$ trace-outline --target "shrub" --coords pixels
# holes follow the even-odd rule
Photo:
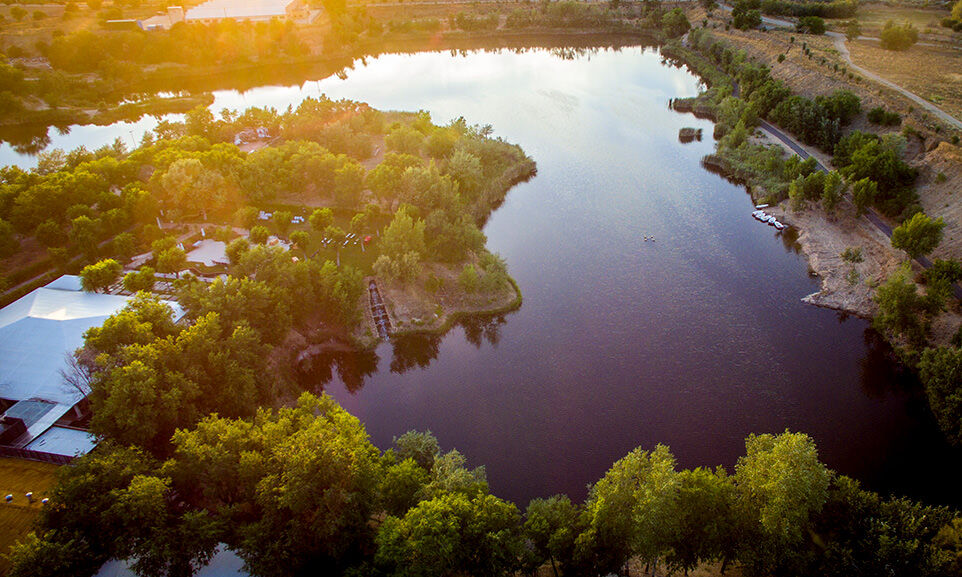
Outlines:
[[[899,51],[906,50],[918,41],[918,31],[909,23],[905,23],[899,26],[890,20],[884,25],[881,35],[881,45],[883,49]]]
[[[821,35],[825,33],[825,23],[823,19],[817,16],[805,16],[800,18],[799,18],[796,24],[796,31],[798,32],[816,35]]]
[[[898,126],[901,122],[901,117],[898,113],[887,111],[881,107],[875,107],[868,112],[867,117],[870,123],[886,126]]]

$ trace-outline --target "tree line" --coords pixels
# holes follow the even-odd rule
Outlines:
[[[261,409],[244,419],[211,414],[188,428],[178,428],[164,446],[152,450],[111,441],[59,471],[59,480],[34,532],[13,549],[11,576],[91,575],[109,558],[128,559],[140,576],[191,575],[209,561],[220,542],[239,554],[251,574],[266,576],[318,574],[409,576],[529,574],[545,564],[564,576],[625,573],[628,560],[685,572],[704,562],[739,563],[749,575],[933,576],[957,574],[962,567],[962,518],[949,508],[925,506],[902,498],[882,498],[824,467],[812,439],[801,433],[750,436],[732,474],[721,468],[680,470],[667,446],[632,450],[589,488],[587,500],[579,504],[562,495],[531,500],[524,511],[490,493],[483,467],[471,469],[458,451],[442,452],[431,433],[407,432],[384,452],[371,444],[362,424],[328,397],[303,394],[291,408]]]

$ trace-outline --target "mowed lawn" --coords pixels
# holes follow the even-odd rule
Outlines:
[[[55,480],[55,473],[59,466],[51,464],[8,458],[0,458],[0,554],[5,555],[9,552],[9,548],[28,533],[41,507],[40,500],[46,496]],[[7,559],[0,557],[0,575],[5,574],[8,567]],[[34,493],[34,502],[30,505],[25,496],[28,491]],[[11,493],[14,497],[13,501],[9,503],[2,499]]]

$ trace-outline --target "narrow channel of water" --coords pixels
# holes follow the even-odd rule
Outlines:
[[[485,465],[493,492],[524,505],[530,498],[564,491],[576,499],[616,460],[636,446],[670,445],[681,466],[734,465],[748,433],[802,430],[816,438],[822,459],[838,471],[858,477],[872,487],[944,502],[959,502],[952,483],[962,468],[961,454],[946,447],[911,383],[902,379],[866,322],[806,305],[798,299],[818,288],[789,239],[751,218],[751,202],[744,190],[702,169],[699,161],[714,145],[709,141],[679,144],[677,130],[690,125],[711,134],[711,123],[667,110],[669,98],[695,95],[700,83],[687,71],[665,65],[657,51],[634,47],[619,50],[575,51],[428,52],[372,58],[347,73],[297,85],[215,93],[213,109],[270,106],[281,109],[318,94],[364,101],[379,109],[428,110],[438,123],[463,115],[469,123],[491,124],[495,134],[520,145],[538,162],[538,177],[513,189],[485,228],[490,248],[504,256],[525,297],[521,310],[503,317],[468,323],[441,337],[410,338],[383,344],[374,353],[317,359],[304,381],[327,391],[364,422],[375,443],[384,448],[406,429],[431,429],[445,449],[458,447],[474,465]],[[153,121],[140,125],[73,129],[67,137],[53,137],[53,146],[94,148],[118,137],[137,140]],[[0,162],[29,162],[4,144]]]

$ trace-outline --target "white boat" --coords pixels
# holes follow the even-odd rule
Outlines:
[[[755,208],[761,210],[769,207],[769,204],[759,204],[761,205],[756,205]]]
[[[776,217],[772,216],[770,216],[764,221],[768,224],[774,226],[774,225],[777,221]]]
[[[783,230],[785,227],[786,226],[782,223],[777,221],[774,224],[775,228],[778,230]]]

